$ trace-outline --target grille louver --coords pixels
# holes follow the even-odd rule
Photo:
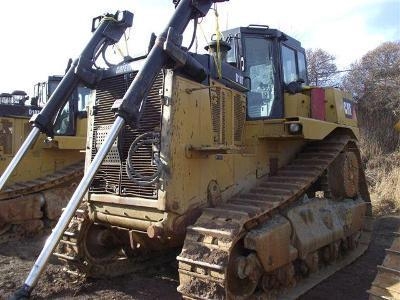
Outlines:
[[[148,95],[141,120],[137,129],[133,130],[127,125],[121,131],[116,142],[102,164],[93,181],[90,188],[90,193],[107,193],[120,196],[139,197],[149,199],[157,199],[157,189],[155,185],[149,186],[141,186],[129,179],[126,173],[126,158],[131,144],[139,135],[149,131],[160,130],[161,126],[161,121],[162,105],[159,91],[163,89],[163,75],[161,72],[157,77]],[[92,155],[93,160],[98,148],[104,140],[107,130],[116,118],[111,110],[114,101],[123,97],[125,93],[137,72],[134,72],[103,79],[99,84],[96,90],[96,101],[94,111]],[[133,165],[138,172],[144,175],[152,174],[156,170],[152,163],[153,150],[151,145],[144,145],[138,149],[133,160]]]
[[[240,95],[236,94],[234,97],[234,140],[235,144],[241,144],[246,116],[246,106],[245,101]]]
[[[217,88],[211,92],[211,106],[212,122],[214,138],[214,142],[217,144],[225,144],[225,93],[222,92],[220,88]]]

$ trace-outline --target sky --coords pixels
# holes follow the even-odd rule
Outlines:
[[[46,80],[48,75],[60,75],[64,73],[69,58],[77,58],[91,35],[90,31],[92,18],[107,12],[112,13],[118,10],[128,10],[134,13],[133,27],[129,30],[128,48],[125,42],[120,43],[120,49],[125,52],[127,47],[131,56],[144,53],[147,47],[151,32],[158,34],[163,30],[174,10],[172,0],[79,0],[59,1],[37,0],[32,1],[14,0],[12,1],[0,1],[0,10],[2,14],[0,21],[1,54],[0,59],[0,92],[11,92],[15,90],[24,90],[32,96],[34,83]],[[303,1],[283,0],[276,1],[254,0],[232,0],[217,4],[220,30],[253,24],[261,24],[276,28],[301,41],[304,48],[320,48],[334,55],[339,70],[348,68],[350,64],[385,41],[400,41],[400,0],[339,0],[333,1],[307,0]],[[205,38],[215,33],[215,13],[210,11],[198,32],[198,45],[206,44]],[[184,42],[186,46],[192,31],[189,25]]]

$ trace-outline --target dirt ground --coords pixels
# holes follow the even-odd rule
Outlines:
[[[130,274],[106,280],[106,279],[75,281],[62,271],[62,266],[57,264],[57,261],[52,259],[46,271],[42,276],[32,296],[33,299],[165,299],[180,299],[179,295],[176,290],[178,283],[178,275],[176,269],[176,263],[169,264],[149,269],[139,274]],[[323,299],[357,300],[368,299],[366,291],[375,276],[376,270],[376,265],[381,263],[385,254],[384,249],[389,247],[393,239],[393,232],[400,227],[400,217],[380,217],[375,223],[372,243],[366,253],[356,261],[321,283],[299,299],[303,300],[310,299],[314,300]],[[45,241],[45,237],[41,236],[0,245],[0,299],[7,299],[17,287],[21,285],[29,272]]]

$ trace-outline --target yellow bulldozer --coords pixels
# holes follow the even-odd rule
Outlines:
[[[86,106],[89,100],[90,90],[80,85],[72,94],[65,106],[59,112],[53,128],[55,134],[51,140],[44,135],[40,136],[24,159],[24,162],[15,169],[6,186],[0,193],[0,243],[20,238],[25,235],[39,232],[44,226],[44,221],[54,221],[59,217],[71,194],[71,186],[80,180],[83,174],[84,164],[84,153],[86,138],[87,119]],[[26,103],[29,98],[25,92],[15,90],[12,94],[4,93],[0,94],[0,175],[4,171],[29,133],[31,127],[28,121],[33,114],[38,113],[51,95],[61,80],[63,76],[49,76],[47,81],[36,84],[34,90],[34,95],[30,100],[30,104]]]
[[[299,41],[278,30],[261,25],[253,25],[227,30],[209,44],[207,54],[192,53],[182,46],[182,35],[189,21],[204,17],[212,6],[224,0],[201,1],[175,0],[176,10],[163,32],[151,42],[148,55],[132,59],[104,71],[96,86],[96,98],[89,107],[88,131],[85,174],[75,191],[24,284],[14,295],[18,299],[29,297],[52,252],[64,262],[71,273],[96,277],[109,276],[131,271],[134,267],[157,263],[178,247],[179,291],[184,299],[274,299],[278,297],[293,299],[366,251],[370,236],[370,201],[357,143],[359,135],[354,102],[349,94],[337,88],[307,87],[307,65],[304,50]],[[101,19],[92,39],[97,39],[109,25],[130,27],[133,15],[126,11]],[[43,127],[38,117],[37,130]]]

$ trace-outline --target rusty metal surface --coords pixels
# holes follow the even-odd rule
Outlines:
[[[360,172],[356,154],[353,152],[348,152],[344,153],[341,153],[328,168],[328,180],[331,192],[333,197],[339,200],[348,197],[354,197],[358,192],[358,185],[356,184],[359,180]]]
[[[246,249],[254,250],[257,253],[261,253],[264,255],[257,255],[265,271],[270,272],[285,265],[292,260],[292,250],[295,250],[297,256],[297,251],[293,246],[292,248],[290,242],[292,231],[289,221],[281,215],[276,215],[256,230],[253,230],[244,237],[244,245]],[[274,247],[266,247],[266,245],[274,245]]]
[[[47,176],[33,180],[14,184],[4,189],[0,194],[0,228],[2,228],[0,236],[0,243],[16,240],[26,235],[31,235],[39,232],[44,228],[43,217],[51,221],[55,220],[61,215],[62,209],[68,201],[72,192],[74,191],[75,181],[79,180],[83,174],[83,163],[78,163],[65,168]]]
[[[355,145],[353,140],[346,136],[334,136],[323,141],[311,143],[288,165],[279,170],[276,176],[262,178],[260,183],[248,192],[237,195],[225,203],[212,208],[204,209],[203,213],[194,225],[187,228],[187,234],[181,254],[177,257],[179,264],[180,285],[178,289],[182,296],[189,299],[228,298],[256,296],[265,297],[275,297],[282,285],[287,284],[286,288],[293,286],[291,279],[293,271],[289,264],[284,266],[262,277],[261,285],[267,288],[263,295],[253,294],[258,277],[250,276],[242,279],[232,274],[238,270],[238,262],[248,261],[248,257],[239,255],[242,240],[249,231],[264,223],[292,203],[297,200],[322,176],[328,167],[344,149],[355,151]],[[351,250],[356,248],[357,243],[360,243],[356,257],[362,254],[369,242],[367,232],[362,232],[347,237],[341,246]],[[322,259],[333,259],[333,265],[338,254],[338,246],[335,242],[322,249]],[[318,275],[318,279],[306,287],[308,289],[323,279]],[[361,194],[365,200],[369,201],[368,194],[364,197],[365,189],[361,187]],[[253,274],[256,269],[249,264],[249,274]],[[361,186],[366,185],[361,174],[359,182]],[[302,288],[299,293],[305,293]]]
[[[400,299],[400,229],[399,232],[395,232],[395,238],[390,248],[386,250],[386,255],[382,265],[378,266],[378,272],[368,292],[370,295],[369,300],[386,299]]]
[[[42,218],[43,214],[41,210],[41,204],[42,200],[40,194],[36,194],[32,195],[29,195],[21,198],[8,200],[0,201],[0,225],[32,219],[38,219]]]
[[[73,193],[76,187],[76,183],[74,182],[64,187],[60,187],[52,188],[48,190],[41,192],[45,201],[44,208],[44,213],[46,217],[50,220],[56,220],[61,216],[62,210],[67,204]]]

